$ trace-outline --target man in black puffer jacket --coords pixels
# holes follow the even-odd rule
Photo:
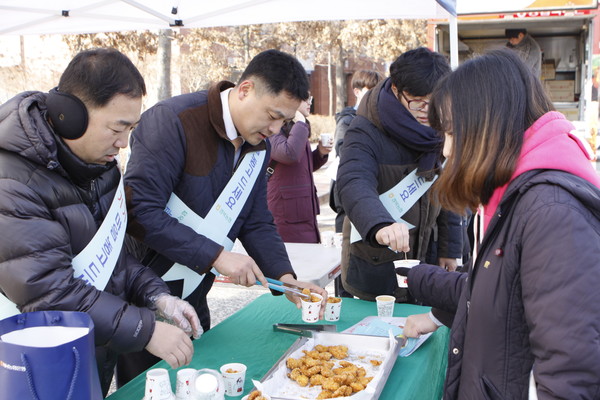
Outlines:
[[[33,92],[21,93],[0,107],[0,232],[4,233],[0,245],[0,319],[19,312],[55,310],[88,312],[94,323],[97,362],[103,393],[108,393],[117,354],[146,349],[170,363],[173,368],[189,363],[194,351],[189,335],[200,335],[199,319],[189,304],[169,294],[167,286],[153,271],[137,262],[122,246],[126,221],[123,187],[115,158],[121,148],[127,145],[129,131],[139,122],[143,96],[146,92],[143,77],[127,57],[113,49],[97,49],[80,52],[71,62],[61,77],[59,87],[47,93]],[[177,326],[155,320],[155,310],[164,318],[174,321]],[[96,238],[107,238],[98,247]]]

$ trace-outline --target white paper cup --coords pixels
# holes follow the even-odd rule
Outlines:
[[[320,233],[321,238],[321,242],[324,247],[334,247],[334,241],[335,233],[332,231],[325,231]]]
[[[219,371],[205,368],[198,370],[194,378],[193,384],[191,386],[191,398],[195,400],[220,400],[224,399],[224,381],[222,376]]]
[[[337,321],[340,319],[342,300],[341,298],[336,298],[340,300],[340,301],[335,303],[327,301],[325,310],[324,319],[327,321]]]
[[[343,238],[343,233],[335,233],[334,236],[334,247],[338,248],[342,248]]]
[[[244,364],[238,363],[230,363],[223,365],[220,369],[224,381],[225,391],[226,396],[239,396],[243,394],[245,378],[247,368]]]
[[[377,313],[378,317],[392,317],[394,308],[395,301],[395,297],[388,295],[381,295],[376,297],[377,309]]]
[[[420,264],[420,260],[416,259],[405,259],[403,260],[396,260],[393,262],[395,268],[411,268],[415,266]],[[396,275],[399,288],[408,288],[407,277],[397,273]]]
[[[194,378],[195,378],[197,374],[197,370],[193,368],[185,368],[178,371],[176,377],[176,391],[175,395],[177,400],[193,400],[191,393],[191,386],[194,382]]]
[[[174,396],[172,390],[168,371],[163,368],[155,368],[146,372],[146,383],[144,400],[173,400]]]
[[[320,136],[320,140],[322,145],[327,147],[331,146],[332,135],[329,133],[322,133]]]
[[[318,302],[314,302],[301,298],[302,308],[302,319],[304,322],[313,323],[317,322],[319,319],[319,313],[321,308],[322,302],[322,296],[315,293],[310,294],[320,300]]]

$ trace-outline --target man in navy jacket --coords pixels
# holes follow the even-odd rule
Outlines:
[[[218,273],[228,276],[236,285],[253,286],[257,280],[266,285],[265,276],[310,289],[327,297],[326,291],[314,285],[298,282],[266,203],[266,170],[270,148],[264,139],[279,132],[284,122],[293,118],[301,100],[307,100],[309,86],[305,70],[294,57],[276,50],[268,50],[257,55],[249,64],[237,84],[223,81],[204,91],[181,95],[159,103],[144,113],[131,139],[132,154],[128,164],[125,181],[131,223],[127,231],[144,245],[138,247],[138,256],[167,281],[174,292],[182,295],[196,308],[204,330],[210,329],[210,316],[206,299],[215,277],[210,271],[214,267]],[[211,239],[169,215],[165,209],[173,193],[197,216],[205,218],[228,183],[244,162],[264,151],[266,161],[255,165],[259,172],[256,183],[243,186],[249,195],[238,217],[233,219],[227,234],[228,240],[240,239],[249,256],[226,250],[221,242]],[[191,269],[180,275],[170,270],[174,262]],[[234,191],[230,198],[241,202],[238,191]],[[288,296],[289,300],[300,306],[300,298]],[[205,277],[198,285],[199,275]],[[208,230],[220,227],[210,226]]]

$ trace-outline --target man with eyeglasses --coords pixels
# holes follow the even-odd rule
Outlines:
[[[440,169],[443,138],[429,126],[428,115],[429,96],[438,80],[451,72],[445,57],[424,47],[402,53],[390,67],[390,77],[382,81],[365,95],[346,134],[337,177],[338,193],[347,216],[343,228],[344,236],[342,256],[342,282],[345,289],[358,298],[373,301],[378,294],[394,295],[397,302],[414,302],[406,288],[399,285],[393,261],[408,258],[454,270],[463,254],[463,230],[460,216],[443,211],[429,199],[427,191]]]
[[[268,181],[267,194],[268,206],[274,218],[277,229],[284,242],[305,243],[320,243],[320,236],[317,220],[317,216],[320,212],[319,202],[312,172],[323,166],[327,161],[333,145],[332,137],[325,143],[319,141],[317,146],[313,151],[310,145],[311,127],[308,119],[312,102],[312,96],[307,100],[301,101],[293,120],[285,123],[278,134],[267,138],[271,145],[271,157],[269,165],[272,174]]]

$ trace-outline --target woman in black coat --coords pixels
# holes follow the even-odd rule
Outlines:
[[[579,140],[569,132],[575,128],[561,114],[555,111],[540,82],[517,56],[507,50],[500,50],[466,62],[438,85],[433,94],[429,115],[431,123],[445,133],[444,153],[448,162],[434,189],[443,206],[454,211],[479,208],[483,219],[478,231],[482,234],[474,264],[468,274],[445,271],[425,264],[414,268],[408,274],[409,291],[417,298],[433,307],[432,313],[409,317],[404,334],[413,337],[436,329],[441,320],[452,327],[444,399],[527,399],[535,393],[538,399],[597,399],[600,395],[600,308],[596,303],[600,277],[600,180]]]

